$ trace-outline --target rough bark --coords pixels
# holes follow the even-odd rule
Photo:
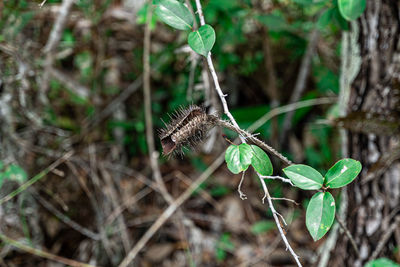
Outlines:
[[[363,169],[359,177],[347,187],[348,202],[346,218],[346,223],[360,251],[358,256],[346,236],[340,233],[334,249],[331,254],[328,266],[362,266],[369,260],[375,257],[382,257],[393,258],[394,247],[400,246],[400,226],[398,222],[400,218],[400,149],[399,145],[400,119],[400,20],[399,16],[400,2],[396,0],[368,0],[366,11],[353,27],[359,29],[358,43],[361,59],[359,71],[350,88],[350,93],[347,106],[348,120],[348,140],[347,144],[348,156],[361,161]]]

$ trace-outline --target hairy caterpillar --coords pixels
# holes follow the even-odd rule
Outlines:
[[[183,147],[194,147],[200,143],[210,129],[216,125],[218,118],[212,115],[208,115],[204,109],[196,105],[192,105],[187,108],[180,108],[171,118],[171,122],[167,124],[165,123],[166,127],[160,131],[159,135],[164,155],[169,155],[174,152],[181,152]]]
[[[250,133],[235,126],[229,122],[220,119],[214,115],[208,115],[204,109],[196,105],[192,105],[187,108],[180,108],[171,118],[171,122],[168,124],[165,123],[165,128],[159,131],[159,135],[164,155],[170,155],[175,152],[183,154],[182,147],[188,147],[192,148],[202,141],[208,131],[215,126],[217,126],[231,130],[235,132],[244,138],[279,158],[281,160],[287,165],[291,165],[293,163],[273,148],[254,136]]]

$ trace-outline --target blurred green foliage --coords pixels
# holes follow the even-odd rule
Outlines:
[[[269,231],[276,228],[276,225],[274,221],[270,220],[262,220],[255,223],[251,226],[251,232],[256,235],[268,232]]]
[[[222,261],[227,257],[227,252],[233,253],[233,251],[235,248],[235,247],[231,240],[230,235],[229,233],[224,233],[220,238],[218,242],[215,250],[215,254],[217,261],[221,262]]]
[[[340,50],[339,37],[342,30],[348,28],[347,21],[340,15],[337,0],[278,0],[269,2],[244,0],[210,0],[202,2],[206,21],[216,30],[216,42],[212,50],[214,61],[222,83],[223,89],[228,95],[230,109],[241,127],[246,128],[271,109],[271,99],[265,93],[265,55],[263,44],[267,33],[272,52],[280,104],[287,103],[296,79],[300,62],[306,48],[310,32],[315,26],[321,30],[321,39],[318,49],[312,60],[312,69],[303,100],[329,95],[337,95],[339,90],[338,69]],[[77,96],[57,80],[51,78],[48,96],[51,104],[44,109],[43,119],[44,123],[78,133],[81,129],[83,120],[96,116],[106,104],[119,94],[142,73],[143,39],[130,37],[132,33],[118,33],[111,23],[103,23],[106,9],[115,4],[112,0],[91,1],[79,0],[74,9],[88,21],[89,28],[82,30],[68,24],[61,37],[60,50],[64,54],[54,63],[57,67],[65,70],[91,91],[91,97],[86,100]],[[190,67],[189,54],[177,52],[186,42],[187,33],[176,31],[158,21],[157,16],[153,13],[151,25],[154,46],[150,58],[152,69],[152,100],[153,120],[155,129],[164,127],[162,120],[169,121],[168,115],[181,106],[205,101],[205,90],[194,90],[193,99],[187,99]],[[305,134],[312,136],[315,140],[304,148],[305,161],[322,170],[336,157],[337,149],[331,149],[335,131],[328,126],[314,125],[315,120],[325,119],[324,109],[311,107],[297,110],[293,119],[293,126],[301,142]],[[108,118],[101,139],[114,142],[113,129],[125,130],[123,143],[131,156],[147,154],[145,138],[142,96],[140,89],[126,105],[126,119]],[[41,36],[47,36],[51,29],[50,25],[36,25],[32,21],[39,11],[34,9],[30,0],[5,1],[0,22],[0,40],[11,42],[23,31],[32,31],[31,36],[39,42],[45,43]],[[262,138],[268,140],[272,138],[273,127],[270,120],[258,129]],[[148,5],[144,5],[137,11],[135,22],[139,25],[146,23]],[[115,67],[111,62],[115,56],[118,62],[119,83],[110,83],[108,77],[114,76]],[[130,41],[134,44],[127,51],[116,51],[112,46],[116,41],[119,45]],[[201,59],[194,73],[195,86],[202,82],[201,72],[202,64]],[[13,75],[17,70],[10,65],[2,75]],[[280,115],[277,119],[279,128],[285,115]],[[47,6],[61,1],[49,0]],[[235,134],[227,132],[229,138],[235,138]],[[143,26],[137,26],[139,31],[143,31]],[[291,157],[291,151],[283,151]],[[44,62],[31,62],[39,65]]]
[[[15,164],[9,164],[7,167],[1,160],[0,163],[0,188],[5,180],[7,180],[14,181],[18,183],[22,183],[26,181],[28,177],[27,178],[27,174],[24,169],[19,166]]]

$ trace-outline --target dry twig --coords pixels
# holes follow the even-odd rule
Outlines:
[[[57,166],[61,164],[73,155],[74,151],[69,151],[45,169],[23,184],[18,188],[0,200],[0,205],[10,200],[17,195],[24,191],[29,187],[44,177],[50,172],[56,168]]]
[[[344,223],[338,215],[337,216],[337,213],[335,217],[339,225],[342,229],[347,237],[348,237],[353,248],[358,256],[360,256],[360,252],[357,246],[353,236],[352,236],[350,232]]]
[[[67,225],[78,232],[96,241],[100,240],[100,235],[82,226],[65,215],[55,208],[51,203],[46,200],[33,190],[31,190],[33,193],[34,198],[36,198],[46,209],[52,213],[59,219]]]
[[[21,243],[6,236],[0,233],[0,239],[6,244],[12,245],[13,246],[21,250],[31,254],[34,255],[58,262],[68,266],[79,267],[93,267],[95,266],[69,259],[56,255],[50,253],[45,251],[34,248],[31,247]]]
[[[301,63],[300,70],[295,86],[293,93],[290,99],[290,103],[295,103],[299,101],[304,90],[306,86],[306,83],[310,68],[312,57],[314,54],[315,50],[319,37],[319,31],[315,28],[311,33],[309,42],[304,56]],[[281,135],[281,143],[285,142],[288,132],[291,127],[292,118],[294,113],[290,111],[285,117],[283,125],[283,129]]]
[[[150,71],[150,50],[151,32],[150,25],[152,14],[152,6],[150,3],[147,11],[144,41],[143,66],[144,71],[143,74],[143,83],[144,101],[145,111],[146,133],[146,137],[149,153],[150,162],[153,173],[153,176],[160,189],[160,192],[166,201],[171,203],[173,199],[167,190],[162,178],[158,163],[158,157],[159,153],[155,149],[152,117],[151,104]]]
[[[395,230],[399,228],[400,224],[400,216],[396,216],[393,223],[391,224],[389,228],[384,234],[379,241],[377,246],[375,250],[371,255],[369,259],[370,260],[372,260],[376,258],[379,254],[384,246],[391,236]]]
[[[124,267],[128,266],[131,262],[150,239],[158,230],[172,215],[191,195],[212,173],[220,166],[224,160],[224,154],[221,154],[200,176],[199,178],[192,183],[190,187],[185,190],[181,195],[170,204],[168,208],[164,210],[164,211],[156,221],[146,232],[131,250],[118,267]]]

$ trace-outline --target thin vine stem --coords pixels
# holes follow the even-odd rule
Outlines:
[[[230,112],[225,98],[226,96],[222,91],[219,82],[213,63],[210,51],[207,56],[207,62],[214,84],[216,90],[220,99],[225,113],[229,119],[231,123],[226,122],[219,120],[220,125],[235,131],[239,134],[242,143],[246,143],[245,137],[264,149],[273,154],[282,160],[285,164],[290,165],[293,163],[277,151],[249,133],[241,129],[234,118]],[[290,252],[298,266],[302,266],[299,260],[299,258],[290,245],[284,233],[279,219],[276,211],[274,207],[272,199],[268,191],[267,187],[263,178],[259,174],[259,178],[268,201],[269,206],[273,214],[274,219],[280,234],[287,248]],[[196,0],[197,13],[200,19],[200,24],[201,26],[205,25],[205,20],[200,0]]]

